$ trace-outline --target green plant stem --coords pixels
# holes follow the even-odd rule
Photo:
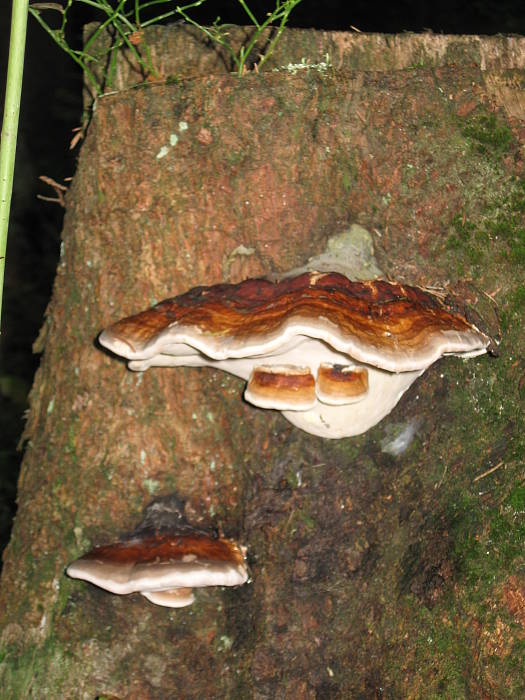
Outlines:
[[[238,0],[240,5],[241,5],[245,12],[248,16],[250,20],[257,28],[257,29],[261,28],[258,21],[244,0]]]
[[[187,13],[203,4],[208,0],[196,0],[173,7],[173,0],[135,0],[128,5],[128,0],[66,0],[65,6],[54,2],[34,2],[29,7],[29,11],[58,45],[70,55],[84,71],[88,82],[94,87],[95,97],[103,94],[105,88],[112,89],[116,68],[117,54],[123,47],[130,53],[132,61],[137,64],[145,77],[158,75],[153,64],[149,47],[143,35],[137,42],[135,37],[131,40],[131,35],[147,27],[177,15],[196,28],[212,41],[226,50],[238,75],[242,76],[246,69],[246,63],[264,32],[272,25],[275,31],[270,37],[263,54],[259,56],[258,67],[262,66],[272,53],[283,32],[292,11],[302,0],[276,0],[273,11],[266,12],[263,20],[259,21],[245,0],[237,0],[253,26],[250,39],[237,50],[230,43],[229,30],[233,25],[221,24],[219,16],[210,28],[202,25]],[[103,19],[84,44],[82,50],[75,50],[69,44],[66,37],[66,28],[69,9],[76,3],[86,5],[102,13]],[[89,55],[90,48],[95,45],[100,35],[108,29],[111,30],[111,43],[104,56]],[[61,26],[56,29],[51,27],[42,16],[40,12],[52,10],[62,15]],[[171,4],[173,8],[142,21],[141,15],[144,11],[159,6],[165,7]],[[89,66],[96,62],[101,66],[101,61],[106,62],[104,75],[99,81]],[[140,49],[136,46],[140,41]]]
[[[257,30],[251,40],[246,47],[241,47],[241,53],[242,65],[239,67],[238,74],[241,75],[246,61],[256,44],[262,32],[274,22],[280,20],[275,36],[271,41],[264,54],[260,59],[258,63],[259,69],[263,64],[271,55],[284,30],[290,14],[294,7],[302,0],[278,0],[275,10],[271,13],[268,13],[265,21],[261,24],[257,23]],[[245,4],[244,0],[238,0],[250,17],[252,16]]]
[[[271,56],[276,45],[279,41],[288,21],[289,16],[291,12],[302,0],[292,0],[288,5],[285,12],[281,17],[281,21],[277,29],[277,31],[273,39],[266,50],[264,57],[260,60],[259,67]]]
[[[96,95],[101,94],[102,88],[97,81],[94,75],[87,66],[87,60],[95,60],[85,54],[81,51],[75,51],[69,47],[63,35],[63,30],[51,29],[47,23],[42,19],[38,10],[30,6],[29,11],[32,15],[57,44],[64,51],[76,62],[85,73],[88,79],[94,88]]]
[[[28,0],[13,0],[10,42],[4,113],[0,149],[0,321],[1,319],[3,286],[10,210],[20,107],[28,10]]]

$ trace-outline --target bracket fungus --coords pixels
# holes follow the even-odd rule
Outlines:
[[[100,345],[127,359],[130,370],[143,371],[152,366],[185,366],[218,368],[247,380],[245,399],[257,407],[279,409],[290,422],[309,433],[328,438],[340,438],[363,433],[389,413],[406,390],[424,370],[443,355],[474,356],[487,352],[491,338],[468,321],[452,302],[421,288],[380,280],[356,282],[337,272],[306,272],[297,276],[274,282],[263,279],[249,279],[239,283],[197,287],[142,312],[119,321],[104,330],[99,337]]]
[[[171,496],[157,499],[148,507],[145,519],[131,534],[114,543],[96,547],[67,567],[66,572],[70,577],[84,580],[115,594],[140,593],[153,603],[167,607],[183,607],[194,603],[193,588],[212,586],[238,586],[248,581],[248,572],[244,548],[231,540],[204,532],[190,526],[183,518],[179,500]],[[159,512],[163,523],[159,524]]]

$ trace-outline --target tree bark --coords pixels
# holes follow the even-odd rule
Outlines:
[[[338,34],[341,55],[360,42],[366,69],[377,64],[381,72],[347,68],[343,57],[327,69],[272,70],[239,78],[216,74],[123,90],[98,100],[71,189],[55,288],[38,346],[44,353],[32,392],[15,527],[5,556],[0,601],[2,630],[0,676],[5,698],[357,698],[520,697],[525,691],[521,670],[525,634],[523,436],[524,339],[519,327],[523,301],[525,181],[523,175],[525,40],[507,40],[498,60],[493,39],[464,39],[493,61],[489,67],[458,51],[458,39],[424,36],[425,45],[454,58],[439,65],[390,70],[396,50],[384,57],[384,47],[406,39]],[[410,283],[451,287],[503,335],[500,358],[441,359],[411,388],[391,415],[363,436],[331,442],[293,429],[279,413],[257,409],[242,402],[242,381],[209,369],[153,369],[137,375],[95,345],[98,332],[113,321],[194,286],[282,272],[301,265],[354,222],[372,231],[377,260],[386,276]],[[118,597],[63,575],[66,565],[96,544],[111,542],[138,523],[143,507],[155,496],[173,493],[186,500],[188,517],[199,527],[216,527],[247,546],[253,582],[238,589],[199,591],[193,607],[175,610],[153,606],[138,595]],[[308,44],[321,62],[326,34],[308,33]]]

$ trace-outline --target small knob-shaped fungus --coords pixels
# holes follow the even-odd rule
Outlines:
[[[143,522],[128,536],[112,544],[96,547],[68,566],[66,572],[70,577],[85,580],[115,594],[140,593],[153,603],[169,607],[182,607],[192,604],[194,600],[192,589],[209,586],[238,586],[249,580],[244,548],[231,540],[211,535],[191,527],[184,519],[179,508],[180,502],[172,497],[157,499],[150,505]],[[166,521],[166,511],[174,512],[173,503],[177,514]],[[157,526],[159,510],[164,522]]]
[[[112,325],[100,334],[100,344],[127,359],[130,370],[143,371],[152,366],[206,366],[224,370],[248,381],[244,399],[260,407],[278,409],[295,425],[310,433],[329,438],[339,438],[363,433],[390,412],[407,389],[424,370],[443,355],[474,356],[486,352],[491,340],[450,303],[422,288],[379,280],[353,282],[339,272],[308,272],[275,282],[262,279],[250,279],[240,283],[198,287]]]

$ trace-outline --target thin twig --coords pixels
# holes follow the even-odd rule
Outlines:
[[[55,190],[56,197],[50,197],[38,194],[36,195],[39,200],[56,203],[65,208],[66,206],[64,196],[64,192],[66,192],[68,188],[65,186],[57,182],[52,178],[48,176],[43,175],[39,176],[40,180],[49,185]]]
[[[499,305],[495,298],[494,298],[496,294],[497,294],[501,291],[501,287],[498,287],[497,289],[490,293],[485,291],[481,289],[481,293],[485,296],[493,303],[497,306]]]
[[[478,481],[483,478],[489,475],[499,469],[505,463],[501,460],[497,465],[487,470],[473,479],[473,483]]]
[[[84,128],[85,127],[82,126],[72,129],[73,134],[74,134],[70,142],[69,149],[69,150],[73,150],[79,141],[84,138]]]
[[[58,190],[60,190],[64,192],[67,191],[67,187],[57,182],[52,178],[48,176],[42,175],[38,177],[40,180]]]

